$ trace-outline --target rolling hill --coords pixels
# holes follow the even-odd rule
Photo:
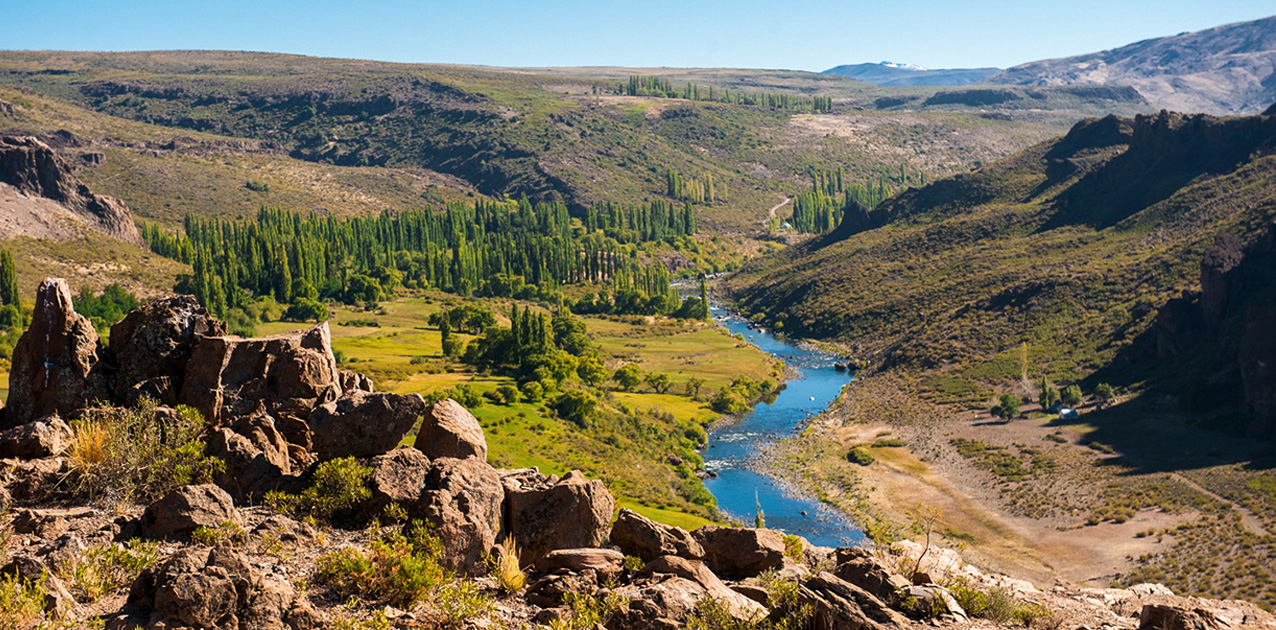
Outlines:
[[[821,73],[847,77],[880,86],[963,86],[978,83],[988,77],[1001,72],[1001,68],[941,69],[928,69],[906,64],[900,64],[889,62],[867,63],[835,66]]]
[[[988,84],[1049,86],[1070,85],[1132,85],[1156,107],[1177,111],[1199,111],[1217,114],[1255,114],[1276,102],[1276,16],[1255,21],[1225,25],[1201,31],[1142,41],[1111,50],[1065,58],[1039,61],[1013,67],[984,80]]]

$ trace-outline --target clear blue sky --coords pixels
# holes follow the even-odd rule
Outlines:
[[[377,2],[353,0],[0,0],[0,49],[131,50],[184,49],[252,50],[406,62],[480,64],[506,66],[569,66],[592,65],[773,68],[820,71],[839,64],[891,60],[934,68],[1014,65],[1034,60],[1100,51],[1140,40],[1276,15],[1273,0],[1056,0],[1051,2],[982,0],[798,0],[763,2],[756,0],[633,0],[622,3],[605,0],[384,0]]]

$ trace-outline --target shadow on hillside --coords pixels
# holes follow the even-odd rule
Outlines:
[[[1159,472],[1174,472],[1222,465],[1241,464],[1254,469],[1276,468],[1276,444],[1246,437],[1244,431],[1245,420],[1238,415],[1200,415],[1183,411],[1173,396],[1152,393],[1101,410],[1093,409],[1073,420],[1054,419],[1046,425],[1059,428],[1078,427],[1094,427],[1083,442],[1100,453],[1112,452],[1105,465],[1131,469],[1127,474],[1143,474]]]

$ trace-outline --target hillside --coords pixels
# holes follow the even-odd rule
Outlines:
[[[19,129],[50,134],[73,120],[82,136],[101,136],[111,174],[101,178],[105,193],[123,197],[140,216],[180,220],[164,203],[192,207],[191,198],[230,195],[214,207],[251,205],[261,197],[240,189],[252,169],[290,195],[277,200],[325,209],[331,189],[367,194],[393,205],[450,191],[564,201],[576,209],[602,201],[632,203],[665,195],[666,171],[723,182],[727,199],[704,209],[705,224],[726,232],[756,231],[777,196],[803,190],[809,170],[845,167],[855,179],[877,179],[879,171],[896,172],[900,164],[939,176],[1000,158],[1059,132],[1083,116],[1143,111],[1147,105],[1135,94],[1078,92],[1073,88],[997,88],[999,98],[939,97],[933,88],[883,88],[828,75],[756,70],[512,69],[400,64],[247,53],[191,52],[113,53],[0,52],[0,84],[28,91],[0,97],[18,104]],[[634,73],[740,92],[832,97],[834,111],[816,114],[708,101],[619,95],[616,87]],[[354,173],[377,173],[370,191],[348,184]],[[22,100],[42,103],[20,112]],[[0,128],[15,125],[0,117]],[[374,166],[372,171],[341,170]]]
[[[985,80],[987,84],[1053,86],[1066,85],[1132,85],[1156,107],[1179,111],[1200,111],[1217,114],[1252,114],[1260,112],[1276,100],[1276,16],[1255,21],[1225,25],[1201,31],[1142,41],[1111,50],[1065,58],[1039,61],[1010,68]]]
[[[843,76],[881,86],[963,86],[977,83],[988,77],[1001,72],[1001,68],[941,69],[930,69],[904,64],[882,62],[841,65],[825,70],[822,74]]]
[[[872,519],[897,520],[919,495],[945,509],[944,525],[991,564],[1042,577],[1130,583],[1149,578],[1198,594],[1232,593],[1255,601],[1276,602],[1269,579],[1244,577],[1247,563],[1269,566],[1276,550],[1276,498],[1264,490],[1274,474],[1270,357],[1271,223],[1276,216],[1276,117],[1229,118],[1163,113],[1131,119],[1109,117],[1081,122],[1066,135],[981,169],[899,194],[860,219],[803,244],[748,263],[726,285],[744,312],[792,335],[834,341],[868,368],[834,411],[814,424],[810,434],[778,451],[781,469],[806,471],[802,482]],[[908,449],[884,454],[889,464],[861,471],[846,463],[846,448],[871,443],[883,430],[898,434]],[[1079,385],[1080,418],[1064,419],[1044,410],[1042,381],[1050,388]],[[1024,406],[1001,420],[987,411],[1003,393],[1016,395]],[[1102,384],[1114,386],[1114,394],[1086,398]],[[863,511],[870,492],[879,512]]]

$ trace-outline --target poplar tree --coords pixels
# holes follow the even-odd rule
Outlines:
[[[4,249],[0,254],[0,304],[11,306],[21,312],[21,300],[17,283],[16,268],[13,257],[10,251]]]

